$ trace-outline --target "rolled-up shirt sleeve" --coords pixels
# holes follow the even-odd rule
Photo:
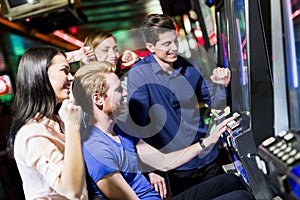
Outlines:
[[[58,137],[57,136],[58,133],[54,133],[49,130],[45,126],[37,124],[32,124],[28,126],[25,126],[18,132],[15,140],[14,151],[15,156],[19,169],[22,173],[20,174],[25,177],[23,177],[23,183],[24,187],[34,187],[35,182],[40,182],[42,188],[46,188],[50,186],[54,191],[60,192],[60,187],[58,184],[63,168],[64,162],[64,136]]]
[[[52,143],[50,139],[43,136],[37,136],[28,138],[24,152],[26,152],[26,156],[27,156],[26,160],[29,167],[36,168],[40,173],[55,190],[59,191],[60,188],[58,184],[59,177],[60,177],[63,169],[63,165],[64,161],[63,152],[59,151],[57,147]]]

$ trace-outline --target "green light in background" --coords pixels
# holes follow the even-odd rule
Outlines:
[[[22,56],[25,50],[23,43],[23,39],[20,37],[16,35],[10,34],[9,37],[13,51],[13,53],[17,56]]]
[[[145,47],[145,45],[140,31],[139,28],[132,28],[134,29],[126,30],[119,30],[114,32],[113,35],[116,37],[118,46],[118,50],[121,52],[127,49],[135,50],[144,49]]]

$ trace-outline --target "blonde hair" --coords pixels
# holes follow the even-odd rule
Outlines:
[[[93,112],[92,107],[92,100],[91,98],[94,93],[97,93],[104,97],[106,97],[106,93],[108,89],[108,86],[104,78],[104,74],[107,73],[113,73],[114,71],[114,65],[106,61],[95,61],[84,65],[78,69],[74,77],[75,77],[73,84],[73,87],[72,92],[77,104],[81,106],[84,112],[86,112],[90,114]]]
[[[94,49],[98,47],[96,46],[99,46],[102,42],[108,38],[112,37],[116,42],[116,38],[112,35],[112,33],[105,31],[97,30],[99,31],[95,31],[91,33],[85,38],[84,45],[86,46],[90,46],[94,48]]]
[[[93,48],[94,50],[105,40],[111,37],[117,42],[115,36],[114,38],[113,34],[107,31],[98,30],[98,31],[91,32],[89,35],[87,35],[84,41],[84,46],[89,46]],[[116,66],[114,66],[113,71],[116,71]]]

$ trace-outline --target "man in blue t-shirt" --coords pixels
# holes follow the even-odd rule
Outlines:
[[[127,91],[123,89],[117,76],[110,70],[111,64],[107,62],[93,62],[80,68],[76,73],[76,79],[73,84],[73,95],[76,101],[89,116],[89,124],[82,135],[82,147],[89,183],[92,189],[89,193],[92,197],[96,196],[102,199],[142,199],[157,200],[161,199],[159,194],[155,190],[141,172],[138,167],[138,160],[135,151],[135,145],[138,141],[138,139],[125,134],[116,124],[114,116],[117,116],[125,111],[123,100],[127,95]]]
[[[134,199],[156,200],[163,199],[156,190],[147,180],[143,175],[139,167],[136,148],[147,149],[148,156],[158,159],[152,164],[165,166],[164,169],[167,170],[173,169],[167,166],[168,160],[172,160],[173,166],[179,166],[197,155],[207,155],[198,142],[186,148],[169,154],[164,154],[158,151],[144,141],[126,133],[133,133],[128,124],[116,124],[116,117],[125,111],[123,102],[128,93],[121,86],[120,81],[116,75],[110,71],[109,62],[93,62],[83,66],[76,72],[73,84],[73,94],[77,104],[81,106],[84,112],[87,112],[89,116],[89,125],[81,136],[83,153],[87,171],[88,182],[91,187],[89,191],[90,199]],[[172,200],[198,199],[205,200],[253,200],[252,194],[245,191],[238,177],[234,174],[223,174],[195,186],[173,197]],[[216,127],[213,132],[207,139],[207,145],[213,144],[225,130],[227,130],[226,124],[233,120],[234,117],[225,120]],[[177,160],[172,159],[180,156],[179,155],[187,155]]]
[[[217,108],[225,108],[226,104],[226,93],[225,88],[229,83],[231,75],[228,68],[217,68],[213,69],[209,80],[205,80],[201,73],[201,69],[194,66],[182,57],[178,55],[178,37],[173,19],[167,15],[161,14],[152,14],[145,18],[141,25],[146,47],[150,52],[150,54],[135,64],[128,74],[128,98],[130,115],[127,120],[143,140],[160,151],[167,153],[182,149],[200,141],[203,148],[206,148],[208,142],[206,138],[208,130],[200,113],[199,106],[200,102],[204,102],[208,107]],[[224,172],[216,160],[218,153],[218,145],[215,145],[213,149],[205,157],[195,156],[192,160],[170,172],[166,173],[173,195],[175,195],[194,185]]]

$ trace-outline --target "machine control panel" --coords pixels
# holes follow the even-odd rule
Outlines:
[[[275,191],[282,195],[286,198],[293,199],[300,199],[300,140],[300,136],[298,132],[292,131],[283,131],[274,136],[270,137],[265,140],[259,145],[258,150],[258,154],[256,157],[256,163],[259,169],[263,172],[270,182],[274,187]]]

